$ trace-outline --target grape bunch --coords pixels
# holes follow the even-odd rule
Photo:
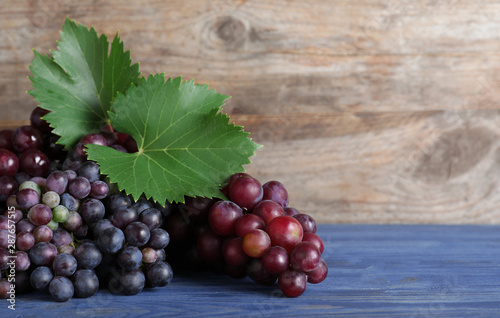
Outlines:
[[[279,181],[269,181],[263,185],[256,179],[245,173],[237,173],[230,177],[222,192],[230,201],[203,198],[199,197],[195,198],[187,197],[184,204],[180,204],[176,212],[171,214],[166,222],[166,228],[172,237],[172,242],[167,249],[167,255],[176,255],[173,259],[167,259],[176,267],[202,270],[208,268],[218,272],[224,272],[235,278],[243,278],[247,276],[258,284],[273,285],[277,282],[280,289],[287,297],[298,297],[305,291],[307,283],[316,284],[321,282],[326,278],[328,271],[327,263],[321,258],[324,248],[323,240],[316,234],[317,224],[310,215],[300,213],[295,209],[288,206],[288,192]]]
[[[174,209],[173,205],[160,205],[142,198],[135,202],[112,186],[100,172],[99,166],[95,162],[87,160],[84,150],[85,144],[94,143],[112,147],[123,152],[138,151],[135,141],[127,135],[114,132],[106,128],[99,134],[88,134],[69,152],[55,143],[57,138],[42,118],[47,112],[37,106],[31,116],[31,124],[13,130],[0,130],[0,211],[4,211],[0,217],[0,269],[2,276],[0,283],[0,298],[8,298],[13,275],[17,293],[39,290],[47,291],[56,301],[66,301],[73,297],[85,298],[93,296],[101,288],[108,288],[113,294],[134,295],[146,288],[165,286],[171,283],[173,276],[172,268],[166,261],[165,247],[169,244],[170,236],[164,228],[164,220]],[[15,255],[15,264],[11,263]]]

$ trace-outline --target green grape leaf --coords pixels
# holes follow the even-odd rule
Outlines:
[[[180,77],[166,80],[163,74],[156,74],[141,81],[137,86],[133,86],[124,94],[118,94],[113,103],[113,107],[109,114],[112,126],[118,131],[130,134],[137,141],[138,153],[123,153],[108,147],[90,144],[86,146],[88,158],[98,163],[102,173],[108,175],[110,182],[117,183],[119,190],[123,189],[137,200],[142,194],[158,202],[184,202],[184,196],[221,197],[220,186],[233,173],[244,171],[243,165],[250,163],[249,159],[260,146],[251,140],[242,127],[229,124],[229,117],[220,111],[227,97],[208,89],[208,85],[198,85],[191,81],[182,81]]]
[[[105,35],[98,36],[94,28],[90,29],[67,18],[60,34],[62,39],[57,43],[58,51],[52,51],[52,56],[44,55],[34,51],[35,56],[30,67],[32,74],[31,78],[33,89],[29,91],[40,107],[52,111],[43,117],[54,128],[53,132],[60,136],[58,143],[65,145],[67,149],[72,146],[84,135],[92,132],[96,132],[109,121],[108,112],[111,107],[111,102],[118,92],[125,92],[134,83],[138,83],[140,74],[138,64],[131,64],[130,51],[124,51],[124,46],[117,33],[109,49],[109,41]]]

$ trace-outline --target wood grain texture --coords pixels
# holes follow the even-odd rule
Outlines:
[[[297,298],[284,298],[277,285],[263,286],[255,284],[247,278],[238,280],[221,275],[175,271],[172,283],[164,288],[148,289],[135,296],[118,296],[103,290],[91,298],[83,299],[74,298],[64,303],[55,303],[48,295],[39,292],[25,295],[17,295],[15,315],[11,315],[5,304],[0,307],[1,317],[13,317],[19,314],[26,318],[39,317],[41,313],[63,317],[129,317],[133,316],[166,317],[338,317],[497,317],[500,313],[498,295],[500,291],[498,275],[500,227],[494,226],[363,225],[319,225],[318,234],[324,239],[325,249],[323,256],[330,271],[325,281],[316,285],[308,284],[305,293]]]
[[[499,141],[500,75],[500,4],[488,1],[466,0],[422,1],[286,1],[228,0],[206,1],[162,1],[158,0],[120,1],[33,0],[25,1],[6,0],[0,8],[0,120],[26,120],[35,103],[25,91],[30,89],[28,66],[33,55],[32,48],[44,53],[55,48],[59,31],[66,15],[111,37],[118,30],[134,61],[140,61],[143,74],[160,72],[195,80],[232,97],[224,107],[236,123],[245,126],[255,140],[264,146],[246,169],[264,182],[273,179],[282,181],[289,189],[292,205],[324,222],[371,223],[500,223],[500,195],[497,179],[500,158]]]

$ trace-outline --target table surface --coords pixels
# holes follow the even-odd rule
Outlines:
[[[41,293],[17,295],[15,312],[8,310],[6,301],[0,308],[0,317],[139,317],[162,317],[166,316],[203,317],[333,316],[338,317],[500,317],[500,226],[390,225],[319,225],[318,232],[326,244],[323,256],[329,266],[329,275],[325,281],[316,285],[309,284],[304,294],[297,298],[285,298],[276,286],[263,286],[255,284],[247,278],[239,280],[209,273],[176,273],[172,284],[166,287],[146,290],[135,296],[116,296],[104,290],[92,297],[85,299],[75,299],[62,303],[53,302],[49,296]]]

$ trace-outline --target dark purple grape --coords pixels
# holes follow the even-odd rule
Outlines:
[[[160,211],[155,208],[146,208],[146,209],[141,212],[140,212],[138,220],[143,223],[147,225],[150,230],[161,227],[163,224],[163,217]]]
[[[278,284],[281,290],[286,296],[291,297],[297,297],[303,294],[306,288],[307,282],[307,277],[304,272],[298,271],[292,269],[288,269],[279,275]]]
[[[263,191],[262,186],[258,180],[252,177],[243,176],[233,181],[229,189],[229,198],[235,203],[243,209],[252,210],[262,199],[263,195]]]
[[[61,200],[60,204],[64,206],[69,210],[72,211],[77,209],[78,204],[77,200],[70,194],[68,193],[64,193],[60,196]]]
[[[135,202],[132,206],[136,209],[136,211],[140,214],[145,210],[153,207],[153,205],[147,200],[143,198],[141,198]]]
[[[7,229],[9,229],[9,219],[8,215],[0,215],[0,230]],[[11,217],[11,222],[13,221]]]
[[[166,247],[169,243],[170,241],[170,237],[168,232],[161,228],[156,228],[152,230],[151,231],[149,240],[147,244],[148,246],[153,248],[154,249],[162,249]]]
[[[67,172],[71,171],[75,172],[75,178],[76,176],[76,170],[81,166],[82,162],[85,158],[83,159],[78,159],[70,158],[70,157],[65,159],[61,167],[63,171]],[[68,180],[72,180],[71,176],[69,174],[68,176]],[[83,147],[82,150],[83,152]]]
[[[217,234],[221,236],[230,236],[235,234],[235,225],[237,220],[243,215],[243,211],[239,206],[234,203],[230,201],[218,201],[212,205],[209,211],[208,218],[209,223],[213,231]]]
[[[9,268],[9,261],[11,261],[11,256],[8,249],[0,247],[0,271],[2,271]]]
[[[40,190],[40,194],[41,194],[47,191],[46,186],[46,178],[41,177],[39,176],[35,176],[30,179],[30,181],[36,184]]]
[[[147,279],[149,283],[153,286],[157,287],[161,287],[166,286],[172,282],[173,276],[173,271],[170,265],[165,262],[161,261],[150,265],[147,269],[146,274]]]
[[[32,287],[36,290],[43,290],[48,288],[49,284],[53,278],[54,277],[52,272],[50,268],[46,266],[39,266],[34,269],[30,276],[30,282]]]
[[[292,207],[285,207],[284,210],[284,215],[290,216],[294,216],[298,214],[300,214],[300,212],[296,209]]]
[[[27,188],[20,190],[16,195],[16,201],[18,205],[21,209],[27,210],[29,209],[40,202],[40,194],[35,190],[28,188]]]
[[[43,142],[42,135],[39,130],[31,126],[21,126],[14,130],[12,137],[12,145],[14,149],[17,153],[22,153],[30,149],[37,149],[41,148]]]
[[[124,231],[125,237],[128,244],[135,246],[140,247],[144,245],[149,241],[150,237],[150,231],[148,227],[144,223],[140,222],[132,222],[127,225]],[[116,216],[116,212],[114,216]]]
[[[45,225],[49,223],[52,219],[52,212],[51,208],[44,204],[43,204],[38,203],[31,207],[28,213],[28,219],[36,226]]]
[[[302,224],[304,234],[305,233],[316,233],[317,229],[317,225],[315,220],[309,215],[305,214],[298,214],[293,216],[295,218]]]
[[[59,276],[55,276],[49,285],[49,292],[53,299],[59,302],[63,302],[67,301],[73,297],[74,293],[74,288],[72,283],[67,277]],[[63,255],[65,254],[60,254]]]
[[[28,251],[36,244],[34,235],[32,233],[28,232],[21,232],[16,235],[16,248],[19,250],[24,251]]]
[[[131,205],[131,201],[129,197],[122,193],[115,193],[107,197],[107,208],[113,213],[119,209],[123,207],[126,207]]]
[[[216,202],[212,199],[204,197],[194,197],[186,196],[185,199],[185,203],[180,205],[179,208],[182,208],[184,212],[189,218],[192,222],[207,222],[209,210],[212,205]]]
[[[99,236],[97,240],[99,248],[105,253],[113,254],[118,252],[122,248],[125,243],[125,237],[123,233],[119,228],[115,227],[111,227],[104,230]]]
[[[19,162],[17,156],[9,150],[0,148],[0,176],[5,176],[12,177],[18,172],[19,166]]]
[[[70,211],[69,214],[68,219],[64,222],[62,224],[63,227],[67,230],[71,232],[75,231],[82,226],[83,222],[81,215],[77,212],[75,211]]]
[[[36,243],[43,242],[49,242],[52,240],[53,236],[53,232],[49,227],[45,225],[41,225],[34,229],[33,234]]]
[[[56,170],[49,174],[47,178],[46,186],[48,191],[53,191],[61,195],[66,191],[68,184],[68,179],[67,175],[64,171]]]
[[[77,177],[73,180],[69,182],[68,187],[68,191],[74,198],[78,199],[82,199],[86,197],[90,194],[91,188],[90,181],[83,177],[78,176],[80,177]]]
[[[28,270],[31,264],[28,254],[24,251],[16,251],[15,254],[16,257],[15,262],[15,267],[16,271],[20,271],[19,272]]]
[[[9,244],[10,246],[9,238],[9,234],[10,234],[8,229],[1,229],[0,232],[0,248],[8,248]]]
[[[40,266],[52,266],[53,261],[57,254],[57,247],[51,243],[45,242],[41,242],[34,245],[29,251],[29,255],[30,259],[35,265]]]
[[[224,244],[223,249],[223,254],[225,262],[228,264],[235,267],[242,266],[247,264],[250,258],[243,250],[242,246],[243,238],[237,237],[229,240]]]
[[[73,241],[73,239],[71,235],[68,231],[62,229],[58,229],[58,230],[53,231],[53,237],[51,241],[51,243],[55,245],[57,247],[59,247],[63,245],[70,245]]]
[[[0,201],[5,201],[11,196],[15,195],[17,191],[17,183],[13,178],[6,176],[1,176],[0,179]]]
[[[78,239],[78,240],[82,240],[86,238],[88,234],[89,227],[88,224],[84,223],[74,231],[73,232],[74,237]]]
[[[157,255],[157,261],[155,262],[165,261],[166,259],[166,254],[165,249],[157,249],[155,250]]]
[[[124,153],[128,153],[127,149],[124,146],[117,144],[113,145],[110,147],[120,152]]]
[[[68,182],[73,180],[78,176],[76,172],[77,171],[71,170],[64,170],[64,172],[66,175],[68,179]],[[80,163],[78,166],[79,167]]]
[[[33,232],[36,227],[37,226],[33,225],[29,219],[21,219],[16,225],[16,233],[25,232]]]
[[[266,271],[263,266],[261,258],[252,258],[248,264],[246,268],[247,274],[252,280],[259,284],[264,285],[272,285],[276,282],[277,276]]]
[[[144,289],[146,281],[144,273],[141,270],[137,269],[136,270],[128,271],[123,270],[117,271],[113,274],[108,284],[108,288],[112,293],[116,294],[131,295],[135,295],[139,293]]]
[[[51,111],[42,108],[40,107],[35,107],[31,113],[30,116],[30,123],[32,127],[34,127],[40,131],[41,133],[46,134],[51,133],[52,129],[49,124],[45,119],[41,118],[50,112]]]
[[[31,149],[22,153],[22,154],[19,160],[20,171],[21,170],[27,173],[32,176],[37,177],[46,175],[49,171],[50,163],[49,159],[45,153],[38,149]]]
[[[125,270],[131,270],[138,269],[142,263],[143,256],[141,252],[138,247],[129,245],[124,247],[122,251],[120,251],[117,257],[117,262],[120,267]]]
[[[98,292],[99,286],[99,280],[94,271],[90,269],[78,269],[75,273],[71,278],[74,288],[74,297],[81,298],[87,298],[92,296]]]
[[[126,206],[128,207],[123,207],[115,211],[111,217],[111,220],[115,226],[121,229],[125,229],[126,226],[131,223],[138,220],[139,217],[136,210],[131,206]]]
[[[21,210],[17,209],[13,210],[6,210],[4,216],[6,217],[17,224],[24,216],[24,214]]]
[[[100,171],[99,166],[96,162],[92,161],[87,161],[81,165],[77,171],[78,175],[85,178],[91,183],[96,181],[99,180],[100,176]]]
[[[269,273],[273,274],[278,275],[284,271],[289,268],[289,261],[290,263],[289,256],[287,250],[280,246],[273,246],[264,253],[262,257],[262,265]]]
[[[80,142],[85,145],[88,144],[95,144],[104,146],[108,146],[106,138],[101,134],[93,133],[89,134],[88,134],[81,138]]]
[[[106,198],[109,192],[109,186],[103,181],[98,180],[92,183],[91,184],[91,188],[90,197],[100,200]]]
[[[113,227],[114,227],[113,223],[108,219],[101,219],[95,224],[92,230],[93,230],[93,233],[94,239],[97,239],[102,231],[108,228]]]
[[[66,253],[61,254],[57,255],[53,261],[52,267],[54,271],[55,275],[68,277],[74,274],[77,268],[77,261],[74,256]]]
[[[236,221],[235,226],[235,234],[238,236],[242,238],[247,234],[256,229],[264,230],[266,226],[264,220],[260,217],[256,215],[252,214],[245,214]]]
[[[2,149],[6,149],[12,151],[14,151],[14,149],[12,145],[12,139],[13,131],[8,129],[3,129],[5,130],[0,130],[0,148]]]
[[[263,190],[263,196],[262,200],[271,200],[279,204],[284,208],[288,205],[288,193],[284,185],[277,181],[269,181],[262,186]]]
[[[103,203],[99,200],[91,198],[88,198],[81,204],[80,209],[80,214],[83,220],[88,223],[95,223],[104,217],[105,213],[105,207]]]

